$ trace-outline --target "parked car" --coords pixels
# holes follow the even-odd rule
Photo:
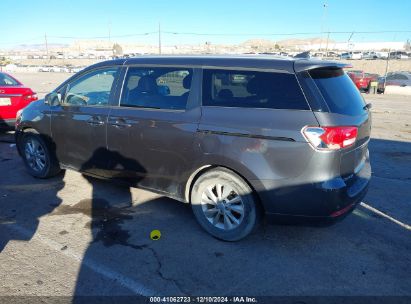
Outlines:
[[[386,78],[381,76],[378,80],[378,92],[382,93],[385,91],[385,87],[388,86],[399,86],[403,87],[407,86],[411,86],[411,73],[409,72],[392,72],[387,74]]]
[[[373,51],[368,51],[370,52],[364,52],[362,56],[362,59],[370,60],[374,60],[379,58],[378,54],[377,53]]]
[[[38,99],[36,93],[29,88],[25,86],[20,82],[9,74],[0,71],[0,128],[9,128],[14,127],[15,122],[16,118],[17,112],[22,109],[30,103]]]
[[[377,55],[379,59],[387,59],[389,55],[389,54],[388,52],[380,51],[375,53],[377,54]]]
[[[349,76],[356,86],[360,91],[367,91],[369,88],[370,82],[373,80],[377,80],[378,76],[366,73],[364,71],[360,70],[350,70],[352,71],[347,71],[348,76]]]
[[[69,73],[70,71],[71,70],[67,67],[63,66],[54,66],[50,68],[50,72],[66,73]]]
[[[340,59],[356,60],[361,59],[362,59],[362,53],[358,51],[353,51],[355,52],[349,52],[343,53],[340,55]]]
[[[84,69],[84,67],[70,67],[69,70],[70,73],[77,73]]]
[[[38,68],[38,71],[41,72],[50,72],[51,70],[51,66],[42,66]]]
[[[329,51],[326,53],[326,57],[334,58],[338,58],[340,55],[338,53],[331,51]]]
[[[239,240],[252,232],[257,227],[263,213],[269,219],[291,218],[333,221],[352,211],[366,193],[371,175],[368,148],[371,125],[369,107],[342,68],[347,65],[334,62],[254,56],[232,57],[223,56],[215,57],[149,57],[102,62],[91,66],[61,84],[42,101],[33,103],[21,112],[16,123],[16,141],[19,152],[29,173],[36,177],[45,178],[55,175],[63,168],[70,168],[93,176],[125,181],[132,185],[158,192],[191,205],[195,217],[201,226],[214,237],[229,241]],[[224,79],[236,81],[224,83]]]
[[[407,53],[403,51],[393,51],[395,52],[390,52],[389,54],[389,58],[392,59],[409,59],[409,57]]]

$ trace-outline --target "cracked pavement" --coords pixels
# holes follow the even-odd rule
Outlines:
[[[411,295],[411,231],[361,206],[343,221],[328,227],[266,225],[241,242],[231,243],[216,240],[203,231],[196,222],[188,205],[152,193],[83,176],[79,173],[71,171],[48,180],[35,179],[27,174],[8,134],[0,134],[0,295],[42,295],[47,296],[66,295],[218,295]],[[374,104],[374,127],[370,150],[374,176],[369,192],[364,200],[369,205],[406,224],[411,225],[411,129],[409,124],[411,112],[411,99],[397,97],[367,96]],[[156,241],[150,239],[150,232],[155,229],[161,230],[162,237]]]

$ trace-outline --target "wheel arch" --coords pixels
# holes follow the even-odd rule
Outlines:
[[[186,202],[191,204],[191,195],[192,189],[194,185],[198,178],[206,172],[218,168],[223,168],[230,171],[234,173],[243,179],[248,185],[251,188],[252,192],[263,211],[265,210],[260,197],[256,188],[256,183],[258,183],[257,179],[250,179],[246,177],[251,175],[250,173],[244,172],[240,172],[240,170],[235,170],[230,166],[218,164],[207,164],[201,166],[194,171],[190,176],[187,181],[185,186],[184,197]],[[249,181],[252,180],[253,183]]]
[[[55,150],[55,145],[50,136],[42,133],[32,126],[30,125],[26,125],[24,126],[23,126],[19,129],[15,131],[15,140],[17,149],[19,154],[21,155],[21,147],[19,143],[19,142],[23,137],[26,133],[30,132],[38,135],[43,139],[45,143],[48,147],[54,154]]]

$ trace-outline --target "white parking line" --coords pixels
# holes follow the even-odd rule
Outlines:
[[[50,248],[78,262],[83,266],[85,266],[89,268],[93,271],[109,279],[114,280],[118,283],[124,287],[128,289],[137,295],[148,296],[158,294],[152,290],[146,287],[141,283],[134,280],[124,275],[104,266],[99,264],[92,260],[88,258],[84,258],[83,255],[77,253],[69,248],[63,251],[61,249],[63,245],[45,237],[38,233],[36,233],[32,239],[35,239]],[[9,228],[24,236],[31,237],[31,233],[23,227],[17,225],[13,225]]]
[[[365,208],[395,223],[408,230],[411,230],[411,226],[400,221],[386,214],[371,206],[363,202],[361,202],[360,205]]]

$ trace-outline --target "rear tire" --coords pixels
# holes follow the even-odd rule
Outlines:
[[[258,225],[260,218],[260,211],[259,204],[250,186],[239,176],[230,170],[223,168],[216,168],[206,172],[197,179],[191,191],[191,203],[193,212],[198,222],[208,233],[217,238],[226,241],[237,241],[249,235]]]
[[[57,175],[61,170],[59,163],[56,158],[54,153],[46,143],[42,137],[34,130],[25,130],[22,136],[18,142],[20,152],[27,170],[31,175],[37,178],[48,178]]]

